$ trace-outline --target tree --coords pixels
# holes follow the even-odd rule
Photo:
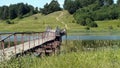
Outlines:
[[[86,22],[87,26],[92,27],[98,27],[98,26],[92,19],[88,18],[86,18]]]
[[[60,5],[57,0],[52,0],[50,4],[49,5],[49,9],[52,11],[50,12],[59,11],[61,10]]]
[[[0,19],[4,19],[2,20],[9,19],[13,19],[17,17],[22,17],[27,14],[28,16],[31,15],[35,14],[36,12],[34,11],[36,11],[33,6],[27,4],[21,3],[17,3],[19,4],[12,4],[9,6],[4,6],[0,7]]]
[[[100,7],[104,5],[104,0],[96,0],[96,5],[97,3],[98,7]]]
[[[3,6],[3,11],[1,19],[5,20],[6,19],[8,18],[8,7],[7,6]]]
[[[80,17],[77,21],[77,23],[83,26],[87,26],[86,25],[85,19],[81,18]]]
[[[23,3],[19,3],[18,12],[18,16],[21,17],[25,14],[25,8]]]
[[[39,13],[38,7],[35,8],[35,13]]]
[[[76,12],[77,9],[81,8],[81,3],[80,5],[79,0],[74,1],[76,0],[65,0],[64,3],[64,9],[68,10],[69,13],[72,14],[75,12]]]
[[[57,0],[52,0],[49,5],[47,2],[44,6],[44,8],[42,8],[41,7],[40,12],[46,15],[53,12],[62,10],[60,7],[60,5]]]
[[[117,4],[120,5],[120,0],[117,0]]]
[[[34,8],[33,6],[29,5],[29,11],[30,9],[29,14],[29,15],[33,15],[35,13]]]
[[[113,0],[105,0],[104,3],[106,5],[112,5],[114,3]]]
[[[64,3],[64,9],[68,10],[69,13],[73,14],[74,13],[79,9],[90,5],[94,3],[95,3],[96,0],[65,0]]]
[[[14,9],[12,8],[10,8],[9,11],[9,19],[13,19],[17,17],[17,15]]]
[[[88,18],[86,18],[86,24],[88,25],[93,22],[92,19]]]
[[[96,0],[80,0],[78,1],[80,5],[81,4],[82,7],[85,7],[94,3]],[[77,0],[76,1],[77,3]]]
[[[41,13],[45,14],[45,15],[49,14],[49,6],[47,2],[44,6],[45,7],[40,9]]]

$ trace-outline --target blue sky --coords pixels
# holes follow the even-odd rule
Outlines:
[[[21,2],[30,4],[34,6],[35,7],[43,7],[44,5],[45,4],[50,2],[52,0],[1,0],[0,2],[0,6],[13,4],[20,3]],[[61,8],[64,2],[64,0],[58,0],[61,6]],[[113,0],[116,2],[118,0]]]
[[[50,0],[1,0],[0,2],[0,6],[13,4],[20,3],[20,2],[27,3],[34,6],[35,7],[43,7],[46,3],[50,3],[52,1]],[[58,0],[61,6],[61,8],[64,2],[64,0]]]

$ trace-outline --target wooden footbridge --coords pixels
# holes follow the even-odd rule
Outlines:
[[[31,52],[33,52],[40,56],[45,55],[50,55],[52,53],[56,53],[56,50],[57,52],[60,48],[60,44],[61,46],[62,39],[61,37],[66,34],[66,31],[65,30],[61,30],[55,29],[57,30],[47,29],[47,31],[43,32],[23,32],[7,33],[0,33],[0,39],[1,37],[0,44],[0,61],[2,61],[6,59],[10,59],[11,57],[19,55],[30,51]]]

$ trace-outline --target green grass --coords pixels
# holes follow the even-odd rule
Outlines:
[[[46,57],[42,59],[41,59],[37,57],[30,57],[28,56],[15,59],[11,60],[12,61],[2,63],[0,66],[2,68],[119,68],[120,66],[120,49],[118,50],[112,50],[100,51],[92,52],[94,51],[84,52],[74,52],[66,54],[63,54],[58,56]]]
[[[0,68],[119,68],[120,66],[120,50],[119,45],[120,47],[120,41],[116,41],[110,40],[111,41],[105,40],[107,41],[99,40],[96,41],[94,41],[95,42],[99,45],[101,45],[101,47],[97,47],[97,49],[93,50],[81,50],[81,46],[85,46],[84,45],[82,45],[86,43],[84,43],[81,42],[90,42],[85,45],[87,45],[89,46],[84,48],[95,48],[90,46],[89,45],[92,45],[97,46],[95,43],[94,45],[93,41],[67,41],[70,43],[66,44],[65,43],[64,41],[61,51],[61,54],[57,56],[50,56],[42,58],[37,57],[33,56],[29,56],[29,55],[21,57],[0,63]],[[103,46],[102,44],[103,42]]]
[[[44,31],[46,27],[46,26],[50,26],[54,29],[56,26],[60,26],[61,28],[65,28],[65,25],[60,22],[64,22],[66,25],[67,23],[68,29],[67,28],[68,32],[73,32],[71,33],[75,32],[78,32],[83,31],[81,32],[86,32],[85,26],[83,26],[76,24],[74,19],[72,15],[70,15],[67,11],[57,11],[59,12],[52,13],[48,15],[44,16],[46,15],[37,14],[33,15],[32,16],[21,19],[15,18],[17,19],[11,20],[15,22],[15,24],[6,24],[5,21],[0,20],[0,32],[17,32],[32,31]],[[105,31],[109,32],[110,31],[119,31],[120,29],[120,27],[116,27],[119,26],[120,26],[120,20],[110,20],[106,21],[96,21],[98,25],[98,28],[90,28],[90,31],[94,31],[98,32]],[[59,21],[56,20],[56,16],[57,17],[63,12],[63,16],[62,14],[60,18],[59,16]],[[110,26],[114,27],[112,28],[114,29],[109,29]],[[34,18],[37,17],[37,19]]]

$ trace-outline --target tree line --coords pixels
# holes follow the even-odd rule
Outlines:
[[[40,11],[38,7],[33,7],[32,5],[24,4],[25,3],[12,4],[9,6],[4,6],[0,7],[0,19],[4,20],[9,19],[14,19],[18,17],[19,18],[23,18],[23,17],[32,15],[40,12],[41,13],[46,15],[56,11],[59,11],[63,9],[60,7],[60,5],[57,0],[53,0],[49,3],[50,4],[46,3],[43,8],[40,8]]]
[[[59,11],[63,9],[60,7],[60,5],[57,0],[53,0],[48,4],[47,2],[44,6],[44,8],[40,8],[40,11],[41,13],[46,15],[56,11]]]
[[[18,17],[21,18],[25,16],[29,16],[33,14],[38,13],[38,8],[37,7],[35,8],[31,5],[26,4],[22,3],[17,3],[19,4],[13,4],[9,6],[4,6],[0,7],[0,19],[4,20],[9,19],[13,19]]]
[[[68,10],[68,11],[71,15],[72,13],[77,23],[84,26],[94,27],[98,27],[98,25],[94,22],[99,20],[101,20],[99,21],[106,20],[111,20],[120,18],[120,7],[119,9],[120,4],[120,0],[117,1],[117,5],[116,3],[115,5],[113,0],[65,0],[64,7],[64,9]]]
[[[96,6],[96,9],[98,6],[98,8],[104,5],[111,5],[115,2],[112,0],[65,0],[64,2],[64,6],[63,6],[65,10],[69,10],[67,11],[72,14],[76,12],[76,10],[86,7],[92,4],[97,4],[92,6]]]

